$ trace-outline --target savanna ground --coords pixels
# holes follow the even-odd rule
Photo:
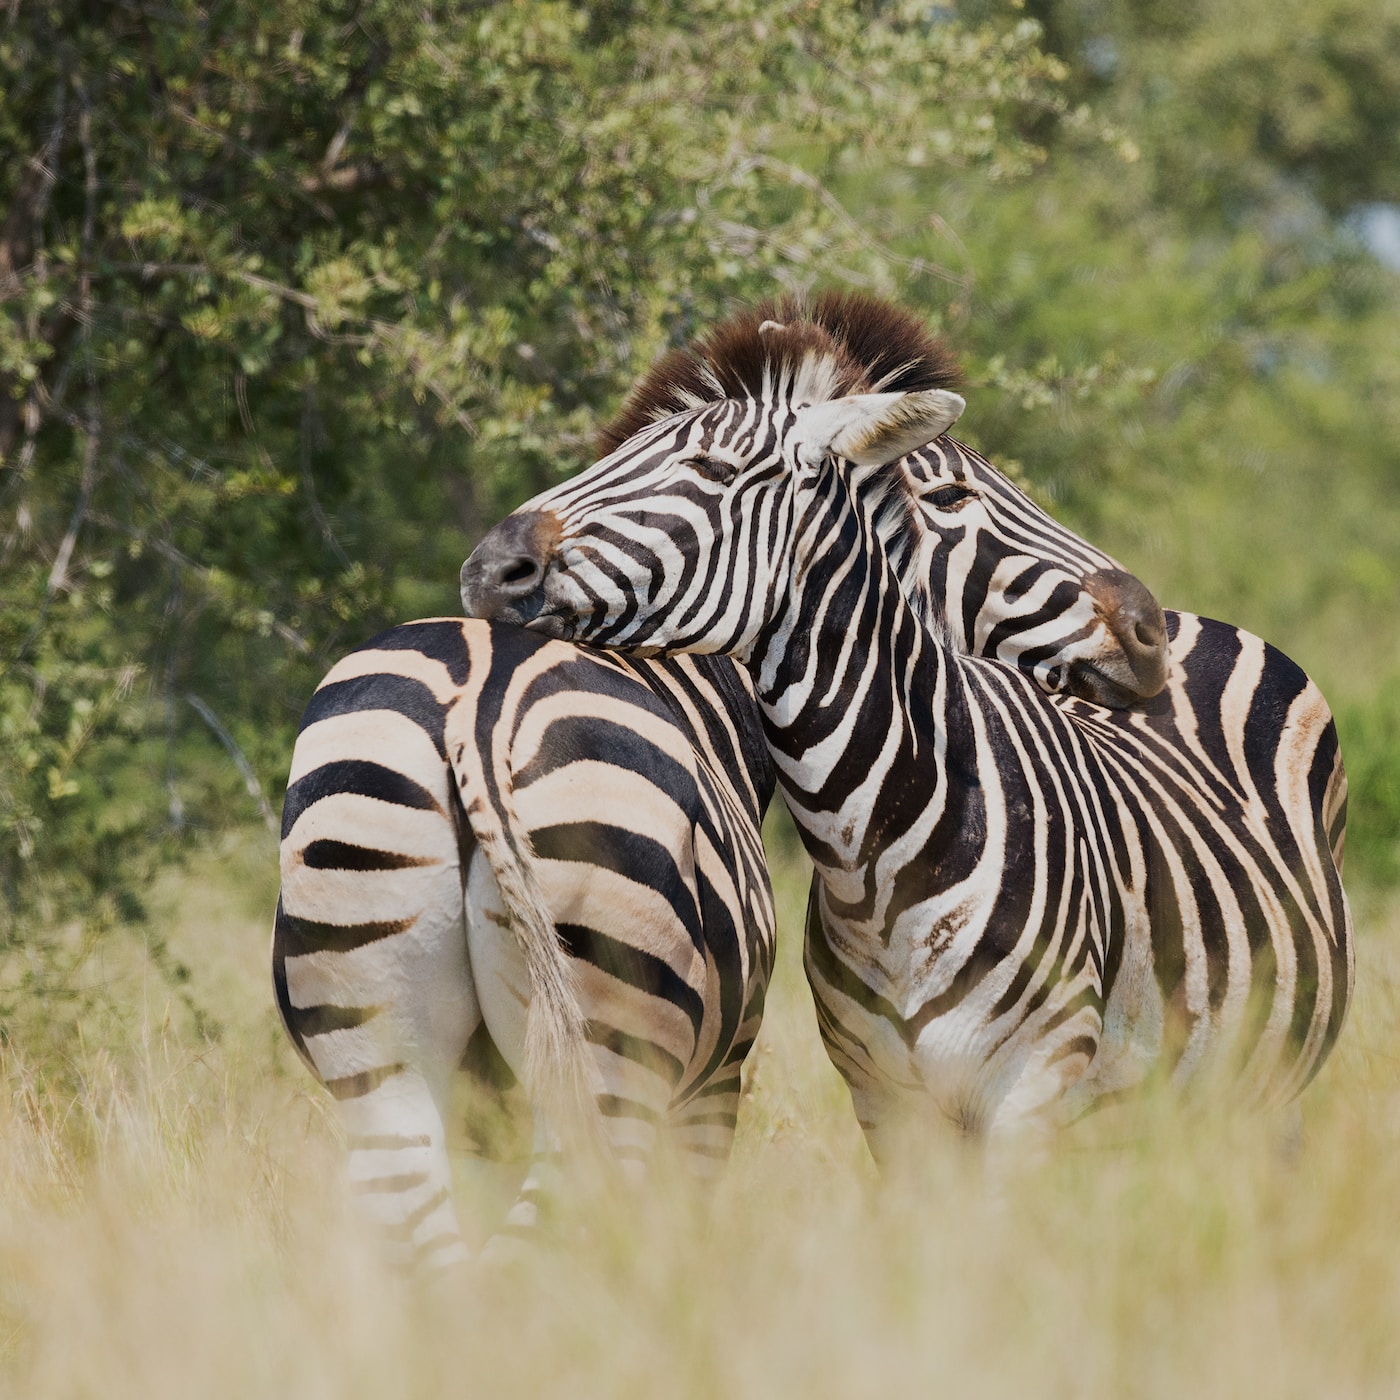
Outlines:
[[[591,1204],[592,1228],[513,1271],[426,1289],[392,1275],[350,1211],[332,1108],[285,1043],[270,998],[265,952],[276,868],[270,844],[244,837],[162,886],[158,926],[223,1024],[217,1044],[192,1034],[180,1003],[119,965],[100,969],[142,1009],[136,1037],[95,1035],[56,1078],[10,1055],[0,1105],[0,1392],[24,1397],[382,1397],[456,1394],[608,1396],[851,1396],[899,1392],[1055,1396],[1390,1396],[1400,1385],[1400,1266],[1392,1231],[1400,1200],[1400,899],[1358,898],[1359,974],[1356,1006],[1338,1049],[1305,1097],[1302,1148],[1283,1151],[1275,1127],[1150,1099],[1064,1135],[1044,1159],[989,1193],[973,1153],[950,1132],[931,1132],[890,1177],[876,1178],[841,1085],[822,1054],[799,963],[806,870],[790,839],[774,842],[781,923],[780,966],[759,1046],[751,1060],[734,1162],[713,1200],[700,1203],[661,1179],[645,1194]],[[464,1159],[457,1194],[477,1229],[491,1209]]]

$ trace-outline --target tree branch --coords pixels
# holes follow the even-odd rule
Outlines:
[[[83,467],[78,496],[66,530],[55,555],[46,586],[45,605],[61,590],[67,587],[69,566],[79,533],[86,514],[97,475],[96,468],[99,438],[99,425],[96,398],[91,396],[89,403],[89,416],[85,431]]]
[[[46,585],[45,606],[59,591],[67,586],[69,565],[97,477],[100,420],[99,399],[91,344],[92,318],[91,258],[95,227],[97,184],[96,160],[91,139],[91,110],[85,86],[77,79],[76,84],[80,99],[79,136],[83,151],[85,174],[85,201],[79,255],[79,294],[76,314],[80,324],[88,392],[88,408],[84,434],[83,465],[78,496],[69,523],[54,559]]]
[[[391,49],[384,40],[372,35],[358,19],[356,23],[370,44],[370,55],[351,76],[341,97],[347,105],[340,125],[330,141],[320,163],[318,176],[304,178],[301,182],[303,189],[313,192],[329,188],[342,189],[354,188],[360,177],[360,168],[352,167],[344,171],[337,171],[336,167],[349,138],[369,84],[388,59]]]
[[[256,802],[265,825],[275,839],[279,834],[279,824],[251,764],[231,734],[208,704],[193,692],[185,692],[185,699],[192,706],[223,745],[243,778],[246,790]]]

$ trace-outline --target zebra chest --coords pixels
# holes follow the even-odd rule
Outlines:
[[[963,1125],[982,1121],[1024,1075],[1049,1075],[1059,1096],[1066,1076],[1081,1074],[1096,1050],[1105,995],[1105,949],[1112,944],[1115,909],[1083,848],[1071,842],[1066,859],[1040,864],[1028,857],[1017,867],[990,858],[985,848],[957,879],[908,884],[917,897],[901,899],[894,881],[863,918],[850,916],[821,884],[808,927],[807,968],[828,1050],[854,1090],[880,1096],[912,1094],[931,1098]]]

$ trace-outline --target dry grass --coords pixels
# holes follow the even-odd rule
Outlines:
[[[364,1397],[493,1395],[819,1397],[909,1392],[1084,1397],[1393,1395],[1400,1387],[1400,1256],[1392,1243],[1400,1197],[1400,903],[1362,903],[1361,992],[1341,1048],[1307,1096],[1303,1149],[1287,1161],[1267,1127],[1148,1103],[1070,1134],[993,1199],[959,1141],[934,1135],[889,1180],[877,1181],[816,1037],[796,960],[803,875],[783,871],[784,956],[731,1171],[713,1202],[700,1205],[661,1182],[645,1198],[599,1206],[588,1238],[507,1274],[428,1291],[389,1277],[348,1214],[327,1106],[281,1042],[265,987],[267,861],[257,852],[234,852],[227,865],[185,879],[170,917],[183,955],[227,1028],[221,1046],[196,1052],[163,1005],[147,1006],[135,1045],[91,1046],[59,1092],[37,1066],[10,1059],[0,1106],[0,1393],[26,1397]]]

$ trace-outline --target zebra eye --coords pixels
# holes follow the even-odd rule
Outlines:
[[[737,473],[737,468],[734,464],[715,458],[704,456],[694,456],[684,460],[684,464],[706,479],[723,484],[732,481]]]
[[[959,508],[977,494],[974,489],[964,484],[958,483],[944,486],[928,494],[924,499],[936,509],[950,510]]]

